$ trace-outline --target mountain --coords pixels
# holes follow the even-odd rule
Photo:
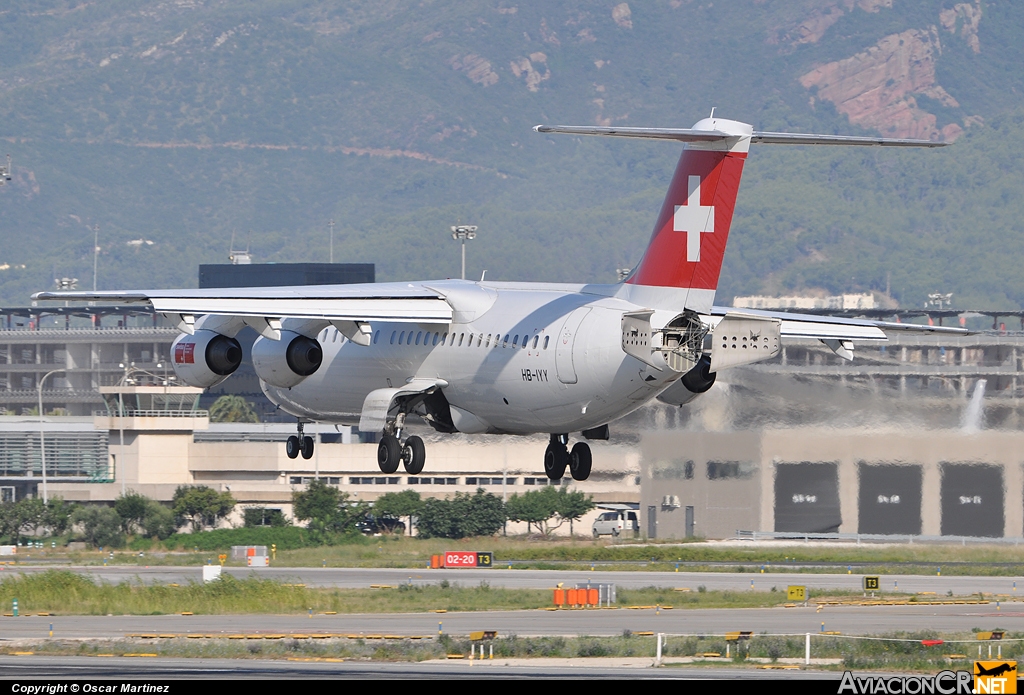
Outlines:
[[[469,275],[508,280],[614,281],[615,269],[635,264],[644,248],[680,148],[673,144],[539,135],[530,131],[537,122],[687,127],[711,111],[761,129],[922,137],[956,142],[938,152],[756,147],[747,166],[723,274],[720,302],[736,294],[821,288],[833,292],[886,289],[912,307],[932,291],[953,292],[956,306],[1021,307],[1024,291],[1012,265],[1024,247],[1021,162],[1024,5],[1004,0],[963,2],[891,0],[781,0],[634,2],[388,1],[8,0],[0,14],[0,137],[14,158],[13,179],[0,193],[0,302],[19,304],[65,275],[91,288],[94,229],[99,229],[98,288],[194,286],[199,262],[225,262],[232,235],[261,261],[327,260],[329,219],[335,219],[335,260],[374,261],[380,281],[456,276],[460,257],[447,228],[458,221],[481,227],[467,251]]]

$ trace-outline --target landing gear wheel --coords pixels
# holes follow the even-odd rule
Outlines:
[[[545,472],[548,478],[553,481],[558,481],[563,477],[568,460],[568,453],[564,445],[560,443],[552,442],[548,446],[545,452],[544,459],[544,466]]]
[[[401,456],[406,472],[411,475],[418,475],[423,469],[425,461],[425,447],[422,439],[417,436],[410,436],[406,441],[403,447]]]
[[[589,445],[583,442],[578,442],[573,446],[569,456],[569,466],[572,478],[577,481],[582,481],[587,480],[590,474],[592,465],[592,455]]]
[[[314,451],[314,441],[312,437],[308,436],[303,436],[301,440],[301,454],[303,458],[307,460],[313,457]]]
[[[386,474],[394,473],[398,468],[401,457],[401,447],[398,439],[392,435],[384,434],[378,446],[377,459],[378,465],[381,471]]]
[[[300,440],[297,436],[293,435],[286,440],[286,451],[288,458],[293,459],[297,458],[300,452],[301,448]]]

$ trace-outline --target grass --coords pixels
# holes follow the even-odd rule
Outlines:
[[[301,535],[294,530],[282,529],[285,533],[273,564],[278,567],[357,567],[426,568],[431,556],[450,550],[485,550],[495,552],[495,567],[547,569],[585,569],[620,570],[674,571],[678,562],[680,571],[746,571],[759,573],[762,565],[767,572],[845,572],[850,564],[858,574],[869,573],[934,574],[940,566],[942,574],[1010,576],[1024,575],[1024,547],[1001,545],[906,544],[887,546],[856,545],[806,546],[799,544],[760,546],[689,543],[674,544],[582,539],[533,539],[494,537],[457,540],[423,539],[398,536],[359,537],[335,546],[293,547]],[[242,536],[231,529],[198,534],[194,543],[189,544],[187,535],[176,536],[172,545],[185,550],[169,550],[160,544],[135,544],[135,549],[102,554],[97,551],[25,550],[18,556],[20,562],[47,561],[97,565],[104,562],[121,565],[199,565],[214,561]],[[228,561],[229,566],[245,564]]]
[[[379,640],[357,639],[189,639],[43,640],[32,643],[0,646],[0,655],[31,649],[35,654],[91,656],[146,653],[164,657],[274,659],[351,659],[389,661],[415,661],[443,658],[448,654],[469,654],[471,642],[463,636],[444,635],[440,638]],[[875,670],[933,673],[949,668],[971,669],[971,658],[977,656],[977,643],[986,646],[983,655],[987,656],[987,642],[976,642],[973,634],[921,632],[909,633],[899,632],[871,640],[853,640],[836,637],[813,637],[812,658],[840,659],[840,663],[815,668],[864,671]],[[627,631],[616,637],[567,636],[525,637],[502,635],[485,645],[493,648],[494,658],[655,657],[655,637],[635,635]],[[728,645],[733,665],[751,667],[804,657],[804,638],[779,635],[754,635],[750,640]],[[669,665],[682,659],[705,653],[727,654],[727,643],[721,636],[669,636],[663,645],[663,658]],[[1024,660],[1024,647],[1021,642],[1005,641],[1001,643],[1003,659]],[[920,643],[924,639],[945,639],[944,645],[926,647]],[[950,660],[946,655],[958,652],[967,658]],[[1010,633],[1006,639],[1020,639],[1024,633]]]
[[[87,577],[66,570],[50,570],[39,574],[5,577],[0,583],[0,605],[9,606],[16,597],[22,613],[48,612],[65,615],[79,614],[90,615],[124,614],[141,615],[169,614],[190,611],[196,614],[282,614],[333,611],[340,613],[380,613],[423,612],[431,610],[466,611],[538,609],[552,606],[552,590],[494,588],[483,582],[475,586],[461,586],[446,579],[431,585],[402,585],[388,589],[344,589],[299,587],[255,577],[239,579],[224,574],[218,581],[177,586],[122,582],[118,584],[96,583]],[[733,608],[774,606],[786,601],[783,592],[696,591],[687,593],[651,587],[642,589],[618,590],[618,605],[671,606],[682,608]]]

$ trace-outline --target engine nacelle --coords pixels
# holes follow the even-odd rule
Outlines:
[[[252,356],[254,368],[260,379],[273,386],[281,388],[290,388],[298,384],[318,370],[323,362],[323,350],[317,340],[288,330],[281,330],[281,339],[276,341],[261,336],[253,343]]]
[[[709,356],[704,355],[694,367],[687,372],[674,384],[657,396],[658,400],[671,405],[681,406],[693,400],[698,396],[710,390],[716,379],[716,372],[710,372],[711,361]]]
[[[171,349],[172,365],[177,376],[185,383],[191,386],[205,388],[218,384],[239,368],[242,360],[242,349],[237,340],[213,331],[199,329],[193,335],[182,334],[173,343]]]

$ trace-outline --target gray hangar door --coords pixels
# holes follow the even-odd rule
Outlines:
[[[838,486],[838,465],[834,463],[805,463],[777,464],[775,479],[775,530],[781,532],[837,533],[841,522]]]
[[[951,535],[985,537],[1002,537],[1004,532],[1004,505],[1003,472],[1000,466],[976,464],[942,463],[941,468],[941,535]]]
[[[921,513],[922,497],[922,467],[917,465],[869,464],[862,462],[858,465],[859,481],[859,515],[858,532],[866,534],[901,534],[920,535],[922,527]]]

